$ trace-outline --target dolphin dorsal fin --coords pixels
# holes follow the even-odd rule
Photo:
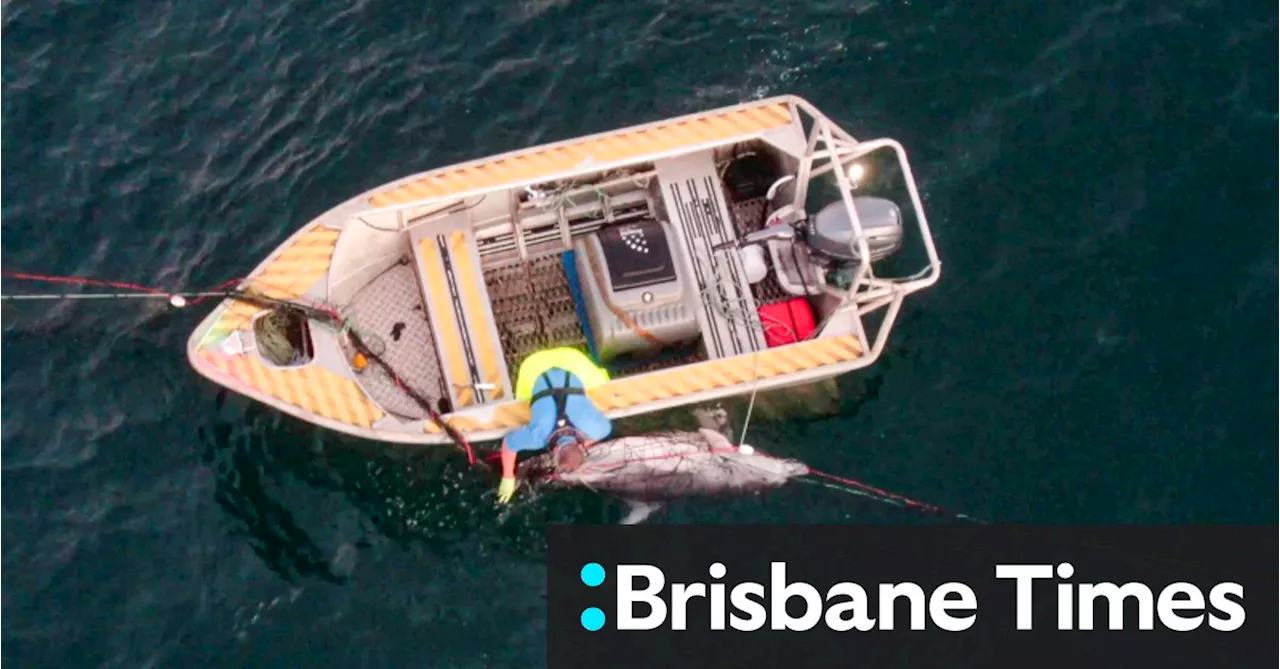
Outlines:
[[[712,449],[717,449],[721,450],[730,449],[736,449],[735,445],[722,433],[716,430],[705,428],[699,428],[699,431]]]

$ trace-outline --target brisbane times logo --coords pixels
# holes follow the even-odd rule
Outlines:
[[[751,631],[766,629],[778,631],[808,631],[821,626],[837,632],[905,629],[962,632],[974,626],[978,613],[977,593],[968,585],[954,580],[929,589],[912,582],[869,584],[842,582],[822,588],[788,577],[786,562],[770,562],[768,584],[749,581],[726,582],[727,567],[718,561],[709,565],[705,582],[668,582],[662,568],[646,564],[617,564],[610,573],[601,563],[589,562],[580,567],[580,583],[606,596],[603,586],[610,578],[617,597],[609,612],[598,604],[581,609],[580,626],[591,633],[607,628],[618,631],[681,630],[693,629]],[[995,565],[993,577],[1009,590],[1000,603],[1016,612],[1016,629],[1033,630],[1033,600],[1045,596],[1054,600],[1050,608],[1057,616],[1043,621],[1058,630],[1128,629],[1149,630],[1160,628],[1185,632],[1204,627],[1221,632],[1238,631],[1245,622],[1243,585],[1233,582],[1218,583],[1206,592],[1192,583],[1177,582],[1154,588],[1141,583],[1086,583],[1073,580],[1075,569],[1069,562],[1056,565]]]

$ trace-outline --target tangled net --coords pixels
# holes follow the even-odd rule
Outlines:
[[[738,448],[717,432],[705,429],[697,431],[668,431],[618,438],[585,446],[578,440],[557,446],[525,463],[521,471],[529,482],[563,486],[581,486],[638,500],[653,500],[692,496],[711,496],[740,494],[777,488],[793,478],[810,473],[800,461],[769,456],[748,447]]]

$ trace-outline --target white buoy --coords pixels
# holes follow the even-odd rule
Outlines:
[[[741,444],[738,449],[740,453],[746,455],[750,455],[754,453],[754,449],[752,446],[745,444]]]
[[[187,301],[183,296],[179,295],[172,295],[169,300],[171,305],[176,308],[181,308],[187,306]]]

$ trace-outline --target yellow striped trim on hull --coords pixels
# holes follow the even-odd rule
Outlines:
[[[245,288],[277,299],[297,299],[310,290],[328,271],[339,234],[338,230],[317,225],[311,229],[301,234],[286,246],[249,281]],[[244,302],[231,302],[225,310],[213,328],[219,331],[229,331],[244,328],[261,308]]]
[[[367,397],[355,382],[314,364],[294,369],[277,369],[266,366],[252,354],[232,356],[206,352],[201,355],[210,365],[228,375],[270,396],[311,413],[343,423],[368,429],[384,415]]]
[[[855,335],[842,335],[803,342],[734,357],[696,363],[635,377],[614,380],[587,391],[590,397],[601,410],[606,411],[630,408],[645,404],[846,362],[860,357],[863,353],[860,343]],[[530,419],[529,402],[507,402],[495,408],[492,420],[484,422],[465,416],[445,416],[446,421],[463,432],[512,429],[524,425]],[[438,433],[441,428],[429,423],[426,432]]]
[[[382,207],[449,195],[472,190],[502,186],[573,170],[587,161],[597,165],[638,161],[645,157],[684,147],[724,141],[736,137],[749,136],[790,123],[792,118],[789,106],[785,102],[766,105],[732,109],[638,129],[585,138],[543,148],[534,148],[505,157],[456,168],[445,168],[394,188],[371,195],[369,202],[373,207]]]

